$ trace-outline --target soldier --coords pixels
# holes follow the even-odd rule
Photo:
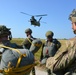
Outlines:
[[[37,39],[33,37],[32,34],[32,30],[29,28],[28,27],[25,31],[27,38],[23,41],[22,46],[23,44],[23,48],[26,48],[30,50],[31,44],[32,46],[32,41]],[[32,71],[32,75],[35,75],[35,67],[33,67]],[[32,50],[30,51],[34,52]],[[33,53],[33,54],[34,54],[35,53]]]
[[[51,74],[49,75],[76,75],[76,37],[73,38],[68,40],[67,44],[68,44],[65,50],[61,51],[58,53],[53,57],[48,58],[46,63],[46,67],[51,70]],[[70,15],[69,18],[70,19],[72,23],[72,28],[75,35],[76,33],[76,9],[74,9]]]
[[[54,56],[55,54],[61,46],[61,44],[57,39],[53,38],[54,34],[52,31],[47,31],[45,35],[47,39],[45,43],[43,45],[40,59],[42,65],[45,64],[46,64],[46,60],[50,57]],[[48,75],[50,74],[50,73],[49,69],[48,71],[47,69]]]
[[[10,29],[11,28],[6,28],[6,26],[2,25],[0,25],[0,37],[1,39],[3,35],[1,34],[5,33],[5,36],[7,36],[7,32],[5,31],[9,31],[8,34],[8,39],[10,40],[6,40],[6,39],[3,41],[1,42],[5,43],[3,44],[7,46],[7,45],[13,48],[23,48],[21,46],[16,44],[17,43],[10,43],[10,42],[12,39],[12,35]]]
[[[34,38],[32,35],[32,30],[29,28],[28,27],[25,31],[27,37],[23,42],[22,44],[24,49],[27,41],[28,43],[28,49],[29,49],[33,40],[37,38]]]
[[[28,27],[25,31],[27,37],[33,40],[35,39],[32,35],[32,30],[29,28]]]
[[[8,39],[11,34],[11,33],[10,29],[5,26],[1,25],[3,26],[0,26],[0,50],[2,53],[0,65],[0,75],[29,75],[30,72],[33,67],[35,66],[34,61],[34,56],[32,52],[30,50],[26,49],[16,49],[14,45],[13,47],[14,43],[12,46],[11,43],[7,42],[11,40]],[[36,50],[40,48],[40,47],[41,45],[40,40],[35,41],[37,40],[35,40],[33,44],[33,46],[31,46],[31,50],[35,52],[34,50],[38,51]],[[37,43],[39,44],[40,46],[38,46],[34,44]]]
[[[41,55],[41,59],[40,59],[42,64],[45,64],[48,57],[51,57],[55,55],[55,54],[61,46],[61,44],[58,40],[53,38],[54,34],[52,31],[47,31],[45,35],[47,38],[46,42],[43,44]]]

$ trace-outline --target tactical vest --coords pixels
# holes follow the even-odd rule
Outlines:
[[[43,55],[44,59],[46,56],[47,58],[51,56],[51,57],[54,56],[57,51],[56,44],[56,40],[53,40],[53,42],[47,42],[47,40],[43,48]]]

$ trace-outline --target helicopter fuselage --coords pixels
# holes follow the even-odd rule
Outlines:
[[[40,26],[40,22],[38,21],[30,21],[31,23],[31,25],[38,26]]]
[[[38,26],[40,26],[40,21],[37,21],[34,17],[30,19],[31,25]]]

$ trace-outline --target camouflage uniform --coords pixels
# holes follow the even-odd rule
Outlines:
[[[48,58],[46,63],[46,67],[51,70],[51,74],[49,75],[76,75],[76,36],[75,38],[69,39],[66,46],[67,46],[65,50],[61,51],[58,53],[53,57]],[[76,23],[76,10],[73,10],[73,11],[69,18],[72,22],[73,23]],[[76,31],[76,30],[75,29],[75,31]],[[76,24],[75,24],[75,25],[76,25]]]
[[[10,67],[8,66],[10,62],[10,66],[12,67],[16,67],[17,62],[19,57],[20,57],[20,54],[17,52],[13,50],[9,49],[10,48],[13,47],[11,48],[15,49],[13,48],[18,48],[16,44],[14,42],[13,44],[9,42],[11,41],[7,40],[3,39],[0,44],[0,47],[2,46],[1,45],[8,47],[10,47],[8,48],[0,48],[1,53],[2,51],[1,61],[0,66],[0,70],[7,69]],[[30,50],[24,49],[23,49],[19,49],[17,50],[21,52],[19,53],[26,54],[26,57],[23,57],[20,63],[19,67],[20,67],[32,64],[34,63],[34,57],[31,51],[30,53]],[[4,25],[0,26],[0,39],[5,37],[8,36],[8,38],[11,34],[10,29],[8,28],[5,27],[7,26],[2,26]],[[10,38],[12,39],[11,36]],[[27,74],[29,74],[28,72]],[[2,75],[4,75],[3,73]],[[1,72],[0,74],[1,75]]]

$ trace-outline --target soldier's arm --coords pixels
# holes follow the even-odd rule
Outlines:
[[[76,52],[75,48],[71,48],[73,47],[69,48],[70,49],[65,52],[57,59],[59,61],[55,64],[54,69],[54,70],[58,70],[63,69],[68,67],[75,61],[76,57],[75,56]]]
[[[66,68],[73,64],[74,60],[75,62],[76,56],[76,44],[71,45],[70,47],[70,45],[64,50],[59,53],[53,57],[52,62],[50,57],[47,61],[48,68],[54,71],[58,71],[58,70]],[[49,62],[49,60],[50,60],[50,61]]]

